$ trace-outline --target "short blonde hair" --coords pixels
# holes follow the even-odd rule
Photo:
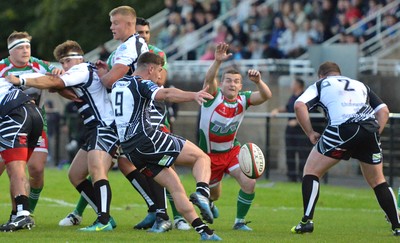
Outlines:
[[[120,6],[113,9],[109,12],[109,15],[110,17],[116,15],[116,14],[120,14],[126,16],[132,16],[135,20],[137,16],[135,9],[129,6]]]
[[[21,32],[13,31],[10,35],[7,40],[7,44],[9,45],[9,44],[18,39],[22,39],[25,38],[29,40],[30,42],[32,38],[32,36],[31,36],[26,32]]]

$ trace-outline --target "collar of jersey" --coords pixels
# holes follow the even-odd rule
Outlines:
[[[236,97],[232,99],[230,99],[225,96],[223,96],[224,101],[226,101],[228,103],[232,103],[232,104],[237,102],[238,97]]]
[[[22,66],[18,66],[12,62],[10,58],[8,58],[8,59],[10,63],[11,64],[16,68],[24,68],[32,65],[30,65],[31,57],[29,60],[26,64]]]

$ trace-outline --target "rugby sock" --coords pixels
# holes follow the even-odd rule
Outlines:
[[[156,212],[157,206],[153,200],[153,196],[150,189],[146,179],[146,176],[141,173],[137,170],[133,170],[135,171],[130,172],[126,177],[129,181],[131,184],[142,197],[145,201],[148,207],[148,212]]]
[[[76,187],[77,190],[81,195],[90,205],[94,210],[97,214],[98,211],[97,206],[95,203],[95,195],[93,186],[91,182],[87,179],[82,182]]]
[[[17,216],[17,212],[13,210],[12,209],[10,216],[9,221],[14,221],[15,220]]]
[[[304,211],[304,215],[302,219],[302,222],[306,222],[308,220],[313,218],[314,210],[315,210],[315,206],[318,200],[319,194],[319,179],[317,176],[313,175],[306,175],[303,177],[302,186],[303,203]]]
[[[29,208],[29,199],[27,196],[23,195],[19,195],[15,197],[15,199],[17,214],[16,212],[17,217],[22,216],[26,216],[30,215]]]
[[[80,197],[77,204],[75,209],[74,210],[74,214],[76,214],[80,216],[82,216],[84,211],[85,210],[87,205],[88,205],[88,203],[83,196],[80,196]],[[91,182],[92,181],[90,175],[87,179]]]
[[[196,232],[200,234],[201,233],[205,232],[209,235],[212,235],[213,233],[213,232],[200,218],[196,218],[191,224],[192,226],[196,231]]]
[[[79,199],[75,209],[74,210],[74,214],[76,214],[80,216],[82,216],[84,211],[85,210],[87,205],[88,205],[88,203],[85,198],[81,195]]]
[[[397,204],[397,209],[400,210],[400,186],[398,189]]]
[[[30,189],[29,200],[30,212],[33,213],[35,209],[40,196],[40,194],[43,188],[32,188]]]
[[[253,200],[255,196],[255,193],[249,194],[245,193],[244,191],[240,190],[238,195],[237,204],[237,211],[236,218],[239,219],[244,219],[247,214],[249,210]]]
[[[159,217],[165,220],[169,220],[169,217],[167,213],[166,214],[166,209],[164,208],[159,208],[161,209],[157,209],[156,212],[156,217]]]
[[[174,219],[181,218],[182,218],[182,216],[177,210],[173,199],[171,194],[170,194],[168,190],[166,190],[166,195],[170,203],[172,212],[173,214]]]
[[[385,182],[376,186],[374,189],[375,194],[377,198],[379,204],[389,219],[392,225],[392,229],[400,228],[400,224],[397,212],[396,205],[396,200],[393,191],[389,186],[387,182]]]
[[[110,209],[111,197],[112,197],[111,190],[109,183],[109,181],[105,179],[101,179],[94,183],[93,188],[94,186],[95,197],[97,205],[98,210],[98,214],[97,212],[99,222],[105,225],[109,222],[110,217],[109,213]]]
[[[208,198],[210,197],[210,193],[209,184],[204,182],[198,182],[196,185],[196,192],[197,192]]]
[[[165,190],[166,192],[165,188],[158,184],[154,179],[150,177],[146,177],[146,180],[149,187],[152,193],[151,194],[155,197],[151,199],[155,202],[157,208],[156,211],[156,216],[158,216],[164,219],[165,220],[169,220],[169,216],[168,216],[166,208],[167,208]]]

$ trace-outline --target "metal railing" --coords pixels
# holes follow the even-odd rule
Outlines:
[[[264,152],[265,158],[267,163],[280,160],[277,156],[277,151],[282,149],[282,145],[276,142],[284,135],[284,130],[286,126],[286,122],[282,122],[282,119],[295,118],[295,114],[291,113],[280,113],[274,116],[266,112],[247,112],[246,114],[240,130],[249,129],[245,131],[245,135],[241,134],[241,138],[256,142]],[[384,155],[384,159],[383,163],[386,175],[389,177],[389,183],[392,185],[395,176],[400,176],[400,164],[398,163],[400,160],[400,136],[400,113],[390,113],[389,120],[381,137],[382,146]],[[181,126],[185,127],[186,134],[180,134],[178,130],[178,134],[186,137],[189,133],[193,133],[192,129],[187,130],[187,124],[191,124],[198,119],[199,111],[179,111],[177,121],[174,125],[174,127]],[[250,135],[251,130],[256,131],[258,135],[262,136],[262,140],[258,140]],[[310,118],[323,118],[324,116],[320,113],[310,113]],[[269,179],[269,172],[270,168],[268,165],[264,176]],[[355,174],[359,172],[359,166],[351,171]],[[254,121],[257,121],[257,126],[253,125]],[[247,128],[246,123],[251,123]],[[326,124],[321,124],[320,127],[322,127]]]

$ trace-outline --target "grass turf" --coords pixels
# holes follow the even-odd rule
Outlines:
[[[220,216],[211,227],[227,242],[370,242],[393,242],[398,239],[391,235],[390,226],[384,219],[384,215],[378,205],[372,190],[336,187],[322,184],[321,192],[315,215],[315,230],[313,234],[295,235],[290,233],[290,228],[299,222],[302,214],[301,184],[287,183],[278,183],[262,180],[258,180],[255,200],[247,217],[252,223],[248,225],[253,228],[253,232],[240,232],[231,230],[236,211],[236,199],[239,188],[235,181],[230,178],[225,178],[223,184],[223,194],[217,205],[220,211]],[[193,230],[186,232],[174,230],[164,234],[151,234],[144,231],[133,230],[132,226],[141,220],[146,214],[146,208],[143,201],[120,173],[115,171],[111,172],[109,176],[113,194],[111,212],[117,223],[117,228],[112,232],[83,233],[76,230],[80,227],[59,227],[57,222],[72,211],[79,195],[68,181],[67,170],[47,169],[45,176],[45,186],[35,212],[35,219],[37,226],[30,231],[25,230],[9,233],[1,233],[0,241],[5,242],[9,240],[13,242],[140,242],[184,242],[199,241],[199,235]],[[0,179],[0,186],[2,194],[0,201],[0,219],[5,222],[8,218],[10,210],[8,191],[8,179],[6,173]],[[181,177],[188,194],[195,190],[195,183],[192,177],[187,174]],[[85,212],[82,225],[87,226],[95,220],[95,214],[89,206]]]

